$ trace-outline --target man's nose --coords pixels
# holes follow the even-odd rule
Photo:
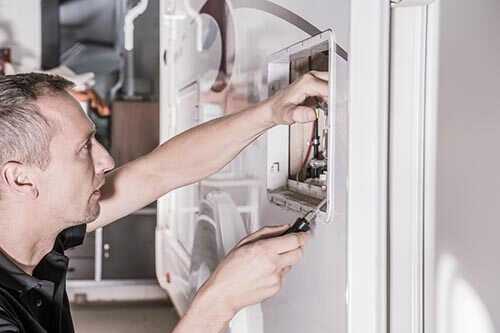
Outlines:
[[[97,174],[106,172],[113,169],[115,165],[115,163],[112,157],[111,156],[101,144],[97,142],[95,146],[96,150],[95,159],[94,157],[96,173],[98,173]]]

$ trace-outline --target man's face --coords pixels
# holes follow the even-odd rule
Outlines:
[[[104,183],[104,173],[114,167],[114,162],[103,146],[98,143],[95,138],[95,127],[74,98],[65,92],[54,97],[45,97],[38,102],[41,113],[45,116],[56,130],[56,134],[52,139],[50,146],[50,163],[47,169],[42,172],[38,186],[41,203],[49,209],[49,216],[61,221],[64,225],[73,224],[89,223],[97,218],[100,212],[99,200],[101,195],[99,190]]]

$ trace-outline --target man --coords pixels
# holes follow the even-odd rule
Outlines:
[[[208,122],[181,134],[165,143],[149,154],[107,174],[114,166],[113,160],[95,138],[95,128],[78,103],[67,91],[73,84],[60,77],[34,73],[0,77],[0,332],[74,332],[65,286],[65,276],[69,260],[64,255],[64,250],[82,243],[85,233],[107,225],[150,203],[173,189],[198,181],[218,171],[258,136],[274,125],[313,121],[316,117],[313,109],[303,104],[309,95],[327,98],[327,85],[325,73],[311,72],[269,99],[251,108]],[[268,299],[280,289],[281,281],[292,265],[302,258],[301,247],[307,243],[310,236],[306,233],[279,236],[288,226],[279,227],[264,228],[245,238],[220,264],[214,273],[197,294],[184,317],[180,321],[174,332],[221,332],[240,308]],[[181,157],[183,161],[181,169],[177,162]]]

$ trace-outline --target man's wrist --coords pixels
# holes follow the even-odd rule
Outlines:
[[[174,331],[174,333],[182,333],[186,332],[193,333],[222,333],[236,313],[218,291],[211,287],[205,284],[198,292],[193,300],[186,313],[181,320]]]
[[[231,304],[230,300],[224,298],[224,293],[219,290],[213,285],[209,282],[212,282],[210,280],[200,289],[195,297],[195,302],[198,302],[197,307],[204,310],[207,313],[211,313],[215,320],[225,322],[226,324],[236,315],[237,311]]]
[[[254,114],[258,123],[263,130],[266,130],[273,127],[277,124],[273,116],[272,100],[267,100],[254,106],[252,111]]]

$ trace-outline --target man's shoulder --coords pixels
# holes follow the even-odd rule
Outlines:
[[[0,286],[0,332],[24,332],[24,329],[22,327],[22,323],[16,312],[12,303],[12,296],[4,289]]]

